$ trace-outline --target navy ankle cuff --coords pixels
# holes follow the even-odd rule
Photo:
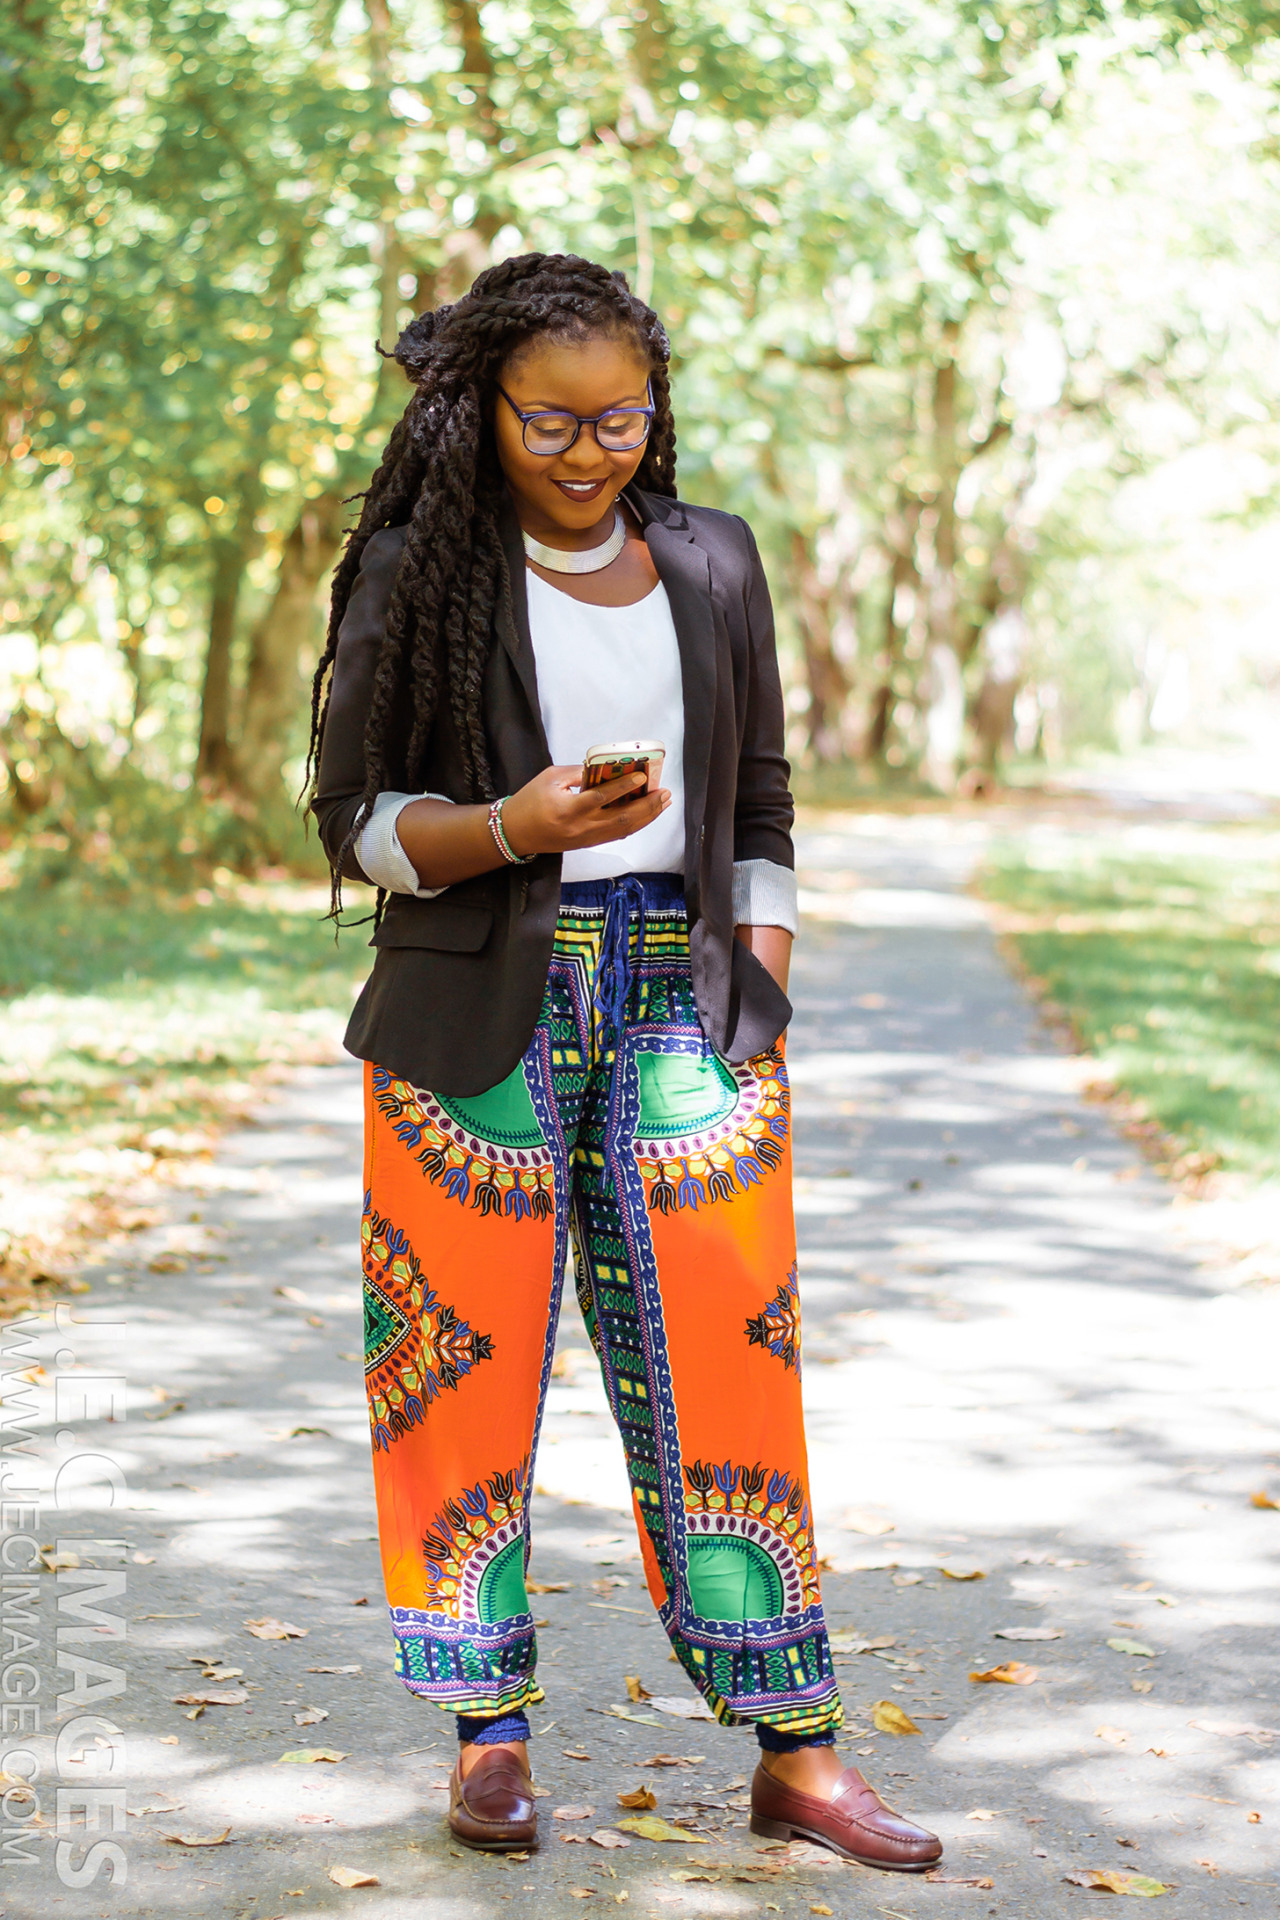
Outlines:
[[[463,1743],[490,1744],[530,1740],[531,1732],[528,1721],[523,1711],[496,1718],[461,1715],[456,1716],[458,1740]]]
[[[766,1752],[787,1754],[811,1747],[833,1746],[836,1742],[834,1733],[803,1735],[794,1735],[757,1722],[756,1731],[760,1748]]]

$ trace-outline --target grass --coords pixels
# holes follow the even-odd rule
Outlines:
[[[1019,957],[1045,995],[1069,1018],[1081,1043],[1097,1055],[1108,1078],[1191,1159],[1191,1173],[1219,1165],[1254,1179],[1274,1177],[1280,1134],[1280,844],[1273,834],[1223,829],[1161,836],[1118,830],[1076,842],[1059,834],[1004,844],[991,857],[980,882],[983,893],[1005,909],[1005,924]]]
[[[337,947],[324,916],[327,889],[288,881],[248,883],[221,869],[212,885],[180,893],[137,886],[111,889],[79,880],[23,881],[0,892],[0,1128],[6,1161],[0,1176],[0,1282],[20,1283],[66,1266],[68,1253],[137,1180],[162,1175],[164,1164],[208,1149],[210,1124],[251,1111],[258,1085],[291,1065],[336,1058],[354,987],[367,971],[366,928],[347,933]]]

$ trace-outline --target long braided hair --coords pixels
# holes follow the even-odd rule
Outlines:
[[[498,601],[511,590],[498,526],[504,483],[489,418],[502,367],[521,343],[537,335],[576,339],[601,333],[630,335],[649,362],[654,421],[635,480],[650,493],[675,496],[675,434],[668,381],[669,341],[657,314],[630,291],[624,275],[577,256],[532,253],[507,260],[481,274],[465,297],[417,317],[403,332],[393,352],[416,391],[393,431],[334,575],[327,640],[313,679],[307,778],[312,793],[326,716],[338,633],[368,540],[381,529],[407,525],[407,539],[391,595],[365,730],[363,804],[333,864],[333,912],[340,908],[341,867],[378,793],[390,786],[411,791],[418,782],[442,696],[449,704],[472,800],[496,797],[481,712],[481,689]],[[413,713],[404,765],[387,766],[391,716],[405,712],[406,698]]]

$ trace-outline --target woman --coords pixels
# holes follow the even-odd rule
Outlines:
[[[366,1062],[365,1351],[382,1556],[400,1675],[408,1688],[459,1716],[449,1825],[458,1839],[485,1848],[526,1847],[537,1838],[525,1711],[542,1696],[525,1582],[531,1478],[570,1240],[580,1301],[624,1443],[648,1585],[678,1658],[721,1722],[755,1724],[762,1752],[752,1789],[754,1831],[815,1839],[869,1865],[918,1872],[940,1857],[937,1839],[893,1815],[833,1747],[842,1713],[823,1620],[806,1478],[783,1032],[795,896],[783,715],[768,594],[752,535],[741,520],[678,501],[665,331],[620,275],[574,256],[530,255],[487,270],[463,299],[411,323],[395,352],[416,390],[376,472],[335,580],[331,627],[313,691],[314,806],[334,873],[335,911],[343,877],[379,887],[374,969],[349,1023],[347,1046]],[[661,784],[638,769],[584,786],[588,748],[648,736],[666,749]]]

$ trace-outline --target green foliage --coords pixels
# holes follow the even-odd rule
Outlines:
[[[1061,698],[1080,563],[1106,544],[1120,485],[1208,435],[1248,443],[1254,501],[1271,498],[1270,367],[1275,131],[1266,5],[1052,0],[690,1],[649,0],[611,14],[577,0],[333,4],[320,0],[228,8],[197,0],[17,0],[0,18],[0,344],[0,712],[19,716],[27,750],[8,757],[0,833],[75,832],[66,810],[53,823],[23,770],[74,751],[82,769],[130,764],[163,794],[194,773],[239,822],[244,859],[294,857],[279,798],[297,784],[306,667],[344,508],[374,463],[404,391],[377,354],[414,310],[455,296],[488,261],[527,247],[574,248],[622,265],[673,323],[684,490],[758,523],[779,602],[798,756],[806,762],[847,758],[947,785],[965,759],[995,760],[1017,687],[1085,731],[1106,733],[1121,682],[1142,677],[1129,642],[1108,629],[1084,699]]]
[[[1012,844],[996,853],[981,880],[986,895],[1016,910],[1022,928],[1013,935],[1019,954],[1050,1000],[1063,1008],[1111,1078],[1179,1142],[1219,1157],[1228,1168],[1266,1179],[1275,1172],[1275,1143],[1280,1134],[1280,1065],[1274,1041],[1280,1017],[1280,889],[1272,845],[1247,834],[1221,833],[1213,845],[1175,854],[1122,844],[1043,847]]]

